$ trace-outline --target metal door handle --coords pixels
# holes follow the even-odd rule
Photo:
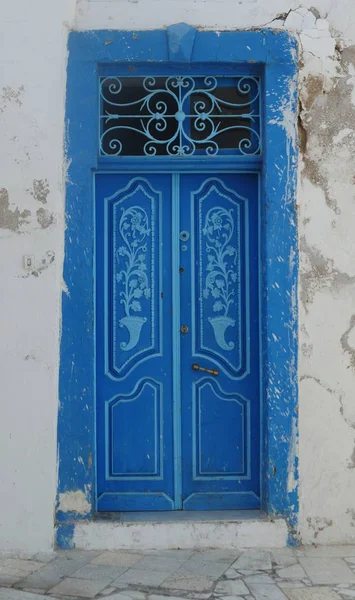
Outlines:
[[[195,371],[202,371],[210,374],[214,376],[218,376],[219,375],[219,371],[216,369],[209,369],[202,367],[197,363],[193,363],[192,365],[192,369]]]

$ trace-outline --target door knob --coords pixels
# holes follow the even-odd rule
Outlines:
[[[195,371],[200,371],[208,373],[214,376],[218,376],[219,375],[219,371],[216,369],[209,369],[202,367],[197,363],[193,363],[192,365],[192,369]]]

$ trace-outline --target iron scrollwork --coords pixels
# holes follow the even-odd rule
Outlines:
[[[172,77],[145,77],[134,79],[134,87],[127,93],[130,78],[106,77],[100,78],[101,109],[100,114],[100,155],[105,156],[131,155],[124,146],[129,134],[139,137],[142,141],[138,154],[147,156],[164,155],[180,157],[203,153],[208,156],[214,156],[222,149],[231,149],[237,154],[250,156],[260,154],[261,150],[260,127],[260,82],[258,77],[246,76],[236,76],[232,78],[214,77],[170,76]],[[231,145],[231,132],[235,133]],[[225,93],[228,86],[229,96]]]

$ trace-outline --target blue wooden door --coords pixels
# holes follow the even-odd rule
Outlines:
[[[167,174],[96,174],[96,320],[97,506],[100,511],[248,508],[259,508],[260,391],[259,358],[259,243],[258,174]]]
[[[213,174],[182,175],[180,189],[181,230],[188,232],[188,239],[181,248],[181,319],[189,331],[181,336],[182,460],[182,493],[184,509],[260,508],[259,479],[260,411],[259,343],[258,196],[257,175]]]

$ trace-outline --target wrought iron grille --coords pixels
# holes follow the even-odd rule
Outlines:
[[[218,154],[257,155],[261,153],[261,136],[260,81],[258,77],[241,75],[232,77],[197,76],[143,77],[100,77],[100,155],[105,156],[174,156],[179,157],[197,155],[213,156]]]

